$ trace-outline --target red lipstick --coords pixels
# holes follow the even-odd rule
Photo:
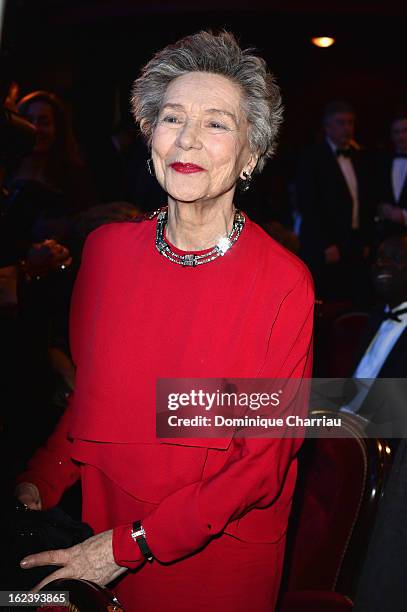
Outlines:
[[[205,169],[195,164],[178,162],[173,162],[175,163],[170,164],[170,167],[176,171],[181,173],[188,174],[193,173],[205,171],[203,170]]]

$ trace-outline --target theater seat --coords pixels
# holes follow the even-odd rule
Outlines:
[[[353,361],[354,353],[369,317],[368,313],[355,310],[355,305],[350,302],[326,302],[316,299],[315,310],[314,341],[314,377],[338,377],[347,376]]]
[[[369,319],[369,315],[364,312],[351,312],[342,315],[336,318],[333,323],[331,349],[329,353],[329,359],[330,363],[328,376],[337,377],[347,377],[351,370],[355,354],[355,350],[358,346],[364,330]]]
[[[385,481],[391,462],[391,450],[385,441],[376,439],[363,439],[362,420],[357,415],[341,414],[343,430],[347,437],[306,439],[299,455],[299,475],[287,539],[287,550],[279,612],[339,612],[351,610],[357,584],[376,514],[378,503],[383,493]],[[331,412],[324,410],[313,410],[312,416],[333,416]]]

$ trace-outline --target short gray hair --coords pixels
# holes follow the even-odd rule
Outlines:
[[[167,86],[174,79],[189,72],[205,72],[223,75],[241,87],[243,94],[243,106],[249,126],[248,133],[249,144],[251,151],[259,156],[256,171],[261,172],[266,161],[275,151],[277,134],[282,120],[282,107],[280,91],[272,74],[268,71],[265,61],[254,54],[252,49],[241,49],[232,33],[224,31],[217,34],[207,31],[202,31],[186,37],[156,53],[143,69],[140,77],[134,82],[131,101],[134,117],[138,123],[142,122],[141,130],[150,144]]]

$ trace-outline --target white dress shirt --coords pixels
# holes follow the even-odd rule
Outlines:
[[[336,158],[343,175],[352,199],[352,229],[359,229],[359,208],[358,189],[358,185],[356,176],[352,161],[350,158],[342,155],[337,156],[337,151],[338,147],[327,137],[327,141],[333,152]]]
[[[392,165],[392,188],[395,201],[398,202],[407,176],[407,158],[394,158]]]
[[[407,326],[407,313],[399,315],[400,322],[389,319],[385,319],[381,324],[378,330],[360,361],[353,375],[358,388],[358,392],[348,405],[341,407],[343,411],[357,412],[361,406],[384,363],[401,335]],[[403,302],[396,307],[392,309],[393,312],[407,308],[407,302]],[[387,306],[386,311],[391,309]]]

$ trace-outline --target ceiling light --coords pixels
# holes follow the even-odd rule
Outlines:
[[[311,40],[312,44],[313,44],[318,47],[322,48],[326,48],[331,46],[335,43],[335,39],[331,37],[323,36],[321,37],[313,37]]]

